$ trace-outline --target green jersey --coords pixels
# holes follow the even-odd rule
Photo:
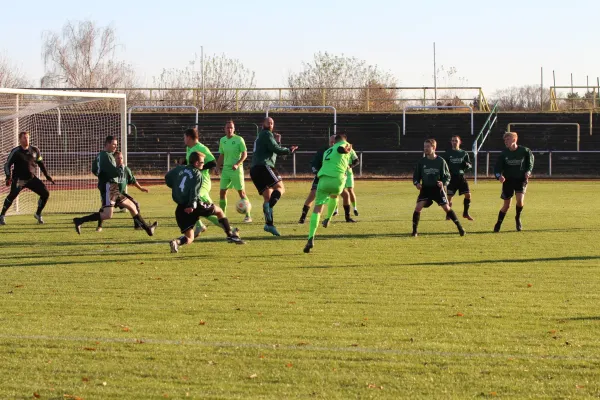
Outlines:
[[[185,166],[181,165],[169,171],[165,176],[165,182],[168,187],[172,189],[172,198],[175,203],[187,207],[197,208],[197,205],[200,200],[200,191],[202,184],[203,178],[200,170],[190,165]]]
[[[224,159],[223,163],[223,167],[227,167],[229,169],[240,160],[240,157],[242,153],[247,151],[247,147],[243,138],[239,136],[234,134],[230,139],[226,135],[220,139],[219,146],[219,153],[223,155]]]
[[[189,147],[186,146],[186,163],[189,163],[189,157],[192,152],[199,152],[205,155],[204,163],[206,164],[212,161],[215,161],[215,157],[206,146],[199,142],[194,145],[195,146]],[[206,169],[201,171],[203,179],[203,184],[205,189],[209,192],[211,188],[210,173],[210,169]]]
[[[113,153],[105,151],[101,151],[97,156],[92,166],[92,173],[98,177],[98,187],[104,186],[107,183],[117,183],[117,179],[119,175],[119,173]]]
[[[413,183],[416,185],[421,183],[423,187],[433,187],[437,186],[437,182],[439,181],[443,182],[444,186],[447,186],[451,178],[448,165],[444,159],[437,155],[433,160],[425,157],[419,160],[415,169],[413,176]]]
[[[445,152],[442,156],[447,163],[450,171],[450,175],[464,175],[468,171],[472,169],[469,155],[466,151],[461,149],[455,150],[452,149]]]
[[[312,159],[310,163],[311,169],[314,174],[318,173],[322,165],[323,161],[323,156],[325,152],[330,147],[328,146],[324,146],[316,152]]]
[[[505,178],[524,179],[527,172],[531,173],[534,165],[534,158],[533,154],[529,148],[522,146],[518,146],[516,150],[512,151],[508,148],[502,151],[495,165],[494,172],[497,179],[504,175]]]
[[[251,166],[264,165],[272,167],[275,167],[277,155],[288,155],[293,153],[290,149],[280,146],[275,139],[273,134],[270,130],[263,129],[258,135],[254,145],[252,160]]]
[[[350,157],[349,167],[347,171],[348,176],[349,175],[353,175],[353,170],[350,166],[354,162],[359,158],[353,148],[350,153]]]
[[[119,192],[123,194],[126,192],[127,185],[136,183],[136,180],[130,169],[126,166],[117,167],[119,171],[119,175],[117,178],[117,182],[119,186]]]
[[[323,162],[318,174],[318,177],[327,176],[336,178],[345,176],[348,170],[351,158],[351,153],[346,153],[344,147],[349,143],[345,141],[341,141],[336,143],[326,151],[323,156]]]

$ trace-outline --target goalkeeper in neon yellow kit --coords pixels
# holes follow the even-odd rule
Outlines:
[[[304,253],[309,253],[314,246],[314,238],[319,224],[320,216],[323,207],[326,203],[328,207],[327,215],[323,222],[323,226],[327,227],[330,219],[335,209],[337,202],[337,198],[341,193],[345,185],[346,175],[351,158],[352,145],[346,141],[346,134],[337,134],[335,144],[324,153],[322,166],[318,173],[319,181],[317,188],[315,204],[311,217],[309,230],[308,241],[304,249]]]

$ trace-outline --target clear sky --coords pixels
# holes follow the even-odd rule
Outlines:
[[[116,28],[119,41],[124,47],[119,56],[133,65],[141,77],[140,83],[149,86],[163,68],[186,67],[203,44],[205,54],[221,54],[238,59],[256,74],[258,87],[284,86],[288,72],[300,71],[302,61],[310,61],[315,52],[323,51],[357,57],[394,74],[401,86],[433,85],[432,43],[436,41],[438,66],[456,67],[458,77],[465,78],[468,85],[483,87],[486,94],[503,87],[540,83],[540,67],[544,67],[544,86],[551,84],[552,70],[556,71],[558,85],[568,85],[573,72],[576,85],[585,85],[587,75],[593,84],[600,75],[600,53],[597,48],[600,34],[600,0],[532,0],[474,1],[430,0],[412,1],[362,0],[247,1],[189,0],[164,1],[110,0],[97,1],[65,0],[35,1],[11,1],[4,5],[0,14],[0,51],[38,83],[43,73],[41,54],[42,33],[47,30],[59,31],[67,20],[92,19],[102,26],[111,24]],[[437,84],[445,83],[442,75]],[[452,83],[461,84],[456,78]]]

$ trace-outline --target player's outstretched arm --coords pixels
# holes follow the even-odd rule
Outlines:
[[[138,189],[143,192],[148,193],[149,191],[150,190],[142,186],[136,181],[133,185]]]
[[[268,147],[269,151],[270,151],[278,155],[288,155],[292,154],[293,150],[289,149],[290,148],[283,147],[277,142],[273,136],[269,135],[269,138],[267,142]]]

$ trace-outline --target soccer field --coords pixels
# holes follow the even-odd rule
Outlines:
[[[224,233],[212,224],[200,240],[172,255],[167,241],[179,235],[170,194],[165,187],[151,187],[149,195],[130,188],[147,221],[160,221],[155,238],[133,230],[131,219],[119,213],[97,234],[94,223],[85,225],[81,237],[74,232],[71,215],[48,214],[44,226],[37,226],[31,215],[6,218],[8,225],[0,227],[0,303],[0,398],[88,399],[217,398],[475,398],[479,397],[568,398],[600,396],[600,221],[596,182],[542,182],[531,180],[523,214],[524,232],[515,232],[513,206],[499,235],[491,232],[501,204],[499,182],[473,184],[472,222],[461,219],[468,235],[460,237],[438,206],[423,210],[418,238],[409,237],[416,191],[410,182],[356,182],[360,222],[347,225],[339,215],[327,229],[320,227],[312,254],[302,253],[309,226],[296,224],[310,182],[288,182],[286,193],[275,209],[275,222],[283,236],[277,239],[263,231],[260,198],[248,184],[255,223],[244,226],[234,208],[236,196],[230,192],[229,216],[247,243],[244,247],[226,243]],[[455,210],[462,216],[462,197],[455,197]],[[218,199],[218,184],[213,183],[213,199]]]

